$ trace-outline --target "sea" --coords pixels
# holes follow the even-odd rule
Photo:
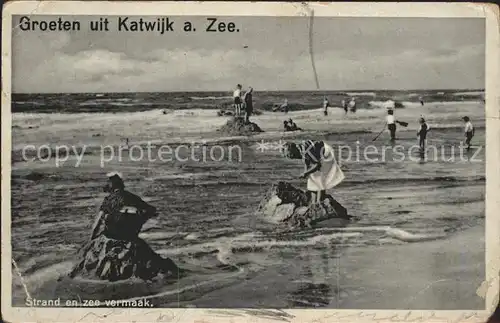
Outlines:
[[[96,112],[125,112],[144,111],[156,109],[214,109],[226,105],[232,101],[231,93],[225,92],[171,92],[165,93],[155,92],[151,93],[145,92],[130,92],[126,93],[80,93],[20,94],[12,94],[12,112],[50,113],[54,112],[69,113]],[[424,102],[458,102],[484,100],[484,90],[429,90],[407,91],[372,91],[368,90],[358,91],[282,91],[278,92],[254,90],[255,108],[265,110],[271,110],[274,105],[283,103],[284,99],[287,99],[292,110],[302,110],[320,108],[325,96],[333,106],[340,106],[340,102],[353,97],[357,99],[358,108],[365,108],[376,107],[387,100],[391,100],[408,105],[420,104],[420,99]]]

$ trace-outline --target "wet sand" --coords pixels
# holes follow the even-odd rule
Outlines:
[[[473,310],[484,309],[485,301],[475,293],[484,279],[485,267],[484,262],[485,252],[484,226],[477,226],[461,232],[448,239],[385,247],[349,249],[342,254],[339,264],[341,273],[340,285],[351,291],[339,301],[339,308],[350,309],[415,309],[429,310],[438,308],[445,310]]]

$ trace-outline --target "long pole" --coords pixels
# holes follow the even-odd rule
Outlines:
[[[383,128],[382,131],[371,141],[375,141],[377,138],[378,140],[378,138],[385,130],[387,123],[385,123]]]

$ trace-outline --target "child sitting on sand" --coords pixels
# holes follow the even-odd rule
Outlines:
[[[284,130],[285,132],[290,131],[291,131],[291,128],[287,120],[285,120],[284,122],[283,120]]]
[[[302,129],[297,126],[295,122],[290,118],[288,121],[286,120],[282,123],[284,123],[284,131],[302,131]]]
[[[290,118],[288,122],[291,129],[291,131],[295,131],[302,130],[302,129],[298,127],[294,121]]]

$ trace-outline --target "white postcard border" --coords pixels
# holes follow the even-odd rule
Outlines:
[[[6,321],[21,322],[122,322],[126,321],[153,322],[277,322],[271,318],[271,314],[282,315],[287,312],[289,322],[394,322],[401,321],[424,322],[484,322],[498,304],[499,287],[500,253],[500,202],[499,198],[500,182],[500,81],[500,57],[499,14],[497,6],[485,4],[448,3],[270,3],[192,2],[149,2],[17,1],[4,4],[2,36],[2,185],[1,203],[2,211],[2,299],[1,303],[2,315]],[[242,309],[227,309],[224,316],[218,311],[207,309],[155,309],[67,308],[20,308],[11,306],[12,275],[11,252],[10,184],[11,158],[11,37],[12,15],[24,14],[91,15],[158,15],[162,10],[170,16],[180,15],[259,16],[309,16],[313,11],[315,16],[360,17],[486,17],[486,144],[488,148],[486,155],[486,268],[486,281],[482,289],[486,307],[484,311],[445,311],[371,310],[328,310],[324,309],[290,310],[281,311],[269,309],[266,316],[266,309],[259,315],[252,315]]]

